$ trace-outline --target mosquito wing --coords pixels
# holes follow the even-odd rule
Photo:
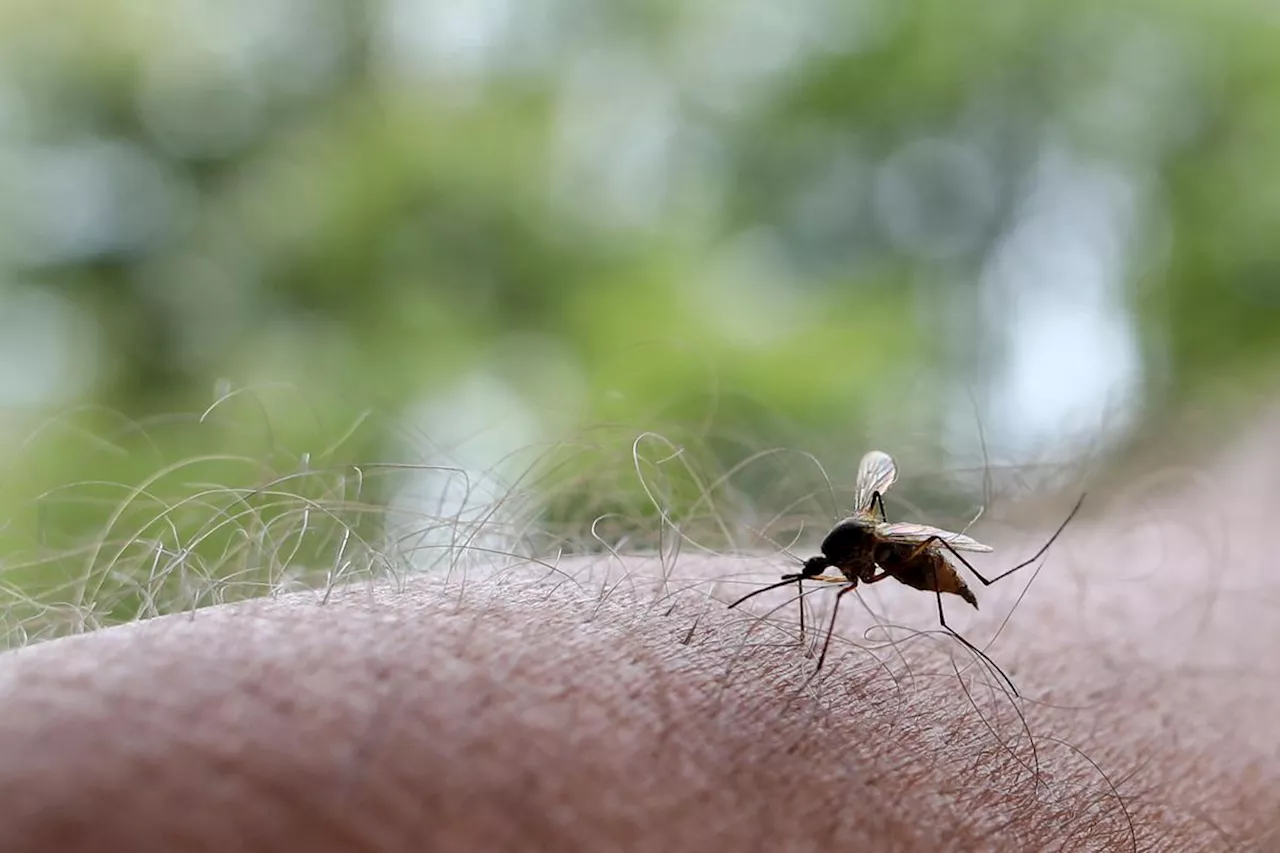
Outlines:
[[[941,529],[926,525],[903,522],[883,523],[876,526],[875,535],[882,540],[895,543],[910,544],[920,544],[934,537],[944,541],[956,550],[976,552],[990,552],[994,549],[977,541],[966,535]]]
[[[897,479],[896,465],[889,455],[881,451],[870,451],[864,455],[860,462],[856,481],[854,510],[855,514],[870,514],[873,510],[872,503],[874,496],[878,493],[882,496]]]

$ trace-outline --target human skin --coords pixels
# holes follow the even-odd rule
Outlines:
[[[1178,472],[1099,497],[1062,538],[1020,602],[1024,581],[974,587],[983,610],[947,604],[958,628],[984,643],[1010,617],[990,652],[1023,694],[1012,700],[957,642],[919,631],[936,625],[933,597],[882,583],[865,598],[902,628],[883,628],[849,595],[828,664],[817,678],[796,633],[795,610],[763,616],[790,596],[780,589],[731,612],[724,604],[784,568],[777,560],[687,556],[673,562],[637,556],[434,575],[350,586],[323,603],[303,594],[214,608],[32,646],[0,657],[0,851],[163,850],[824,850],[1270,850],[1280,846],[1280,618],[1266,534],[1280,502],[1280,468],[1258,436],[1198,472]],[[980,566],[996,570],[1036,547],[1035,537],[1006,535]]]

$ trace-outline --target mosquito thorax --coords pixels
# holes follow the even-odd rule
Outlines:
[[[856,518],[849,518],[836,524],[825,537],[821,545],[822,553],[835,564],[854,555],[873,548],[876,542],[872,527],[863,520]]]

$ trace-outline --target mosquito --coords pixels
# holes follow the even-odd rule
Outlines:
[[[991,553],[994,549],[966,535],[922,524],[887,521],[882,494],[898,479],[896,465],[888,454],[872,450],[861,459],[855,484],[854,514],[833,526],[820,546],[821,555],[805,560],[800,572],[784,575],[780,581],[744,595],[729,605],[731,609],[756,595],[794,583],[801,587],[805,580],[840,584],[815,673],[822,668],[830,643],[841,598],[861,584],[872,584],[891,577],[908,586],[936,594],[940,626],[991,666],[1017,696],[1018,692],[1006,674],[983,652],[947,624],[941,593],[955,594],[977,609],[977,598],[943,552],[948,552],[987,587],[1040,560],[1083,506],[1084,494],[1054,533],[1032,557],[989,579],[982,574],[959,552]],[[839,570],[840,578],[822,574],[828,567]]]
[[[784,575],[780,582],[752,592],[729,605],[731,609],[755,595],[796,582],[798,594],[803,595],[803,580],[815,580],[844,583],[868,579],[873,575],[876,564],[874,557],[878,539],[874,531],[887,520],[882,496],[897,479],[897,469],[893,459],[885,452],[874,450],[865,454],[860,461],[855,482],[854,511],[851,516],[839,522],[828,532],[820,547],[822,554],[804,561],[800,572]],[[841,578],[821,577],[822,573],[829,567],[838,569],[842,574]],[[805,631],[804,608],[802,603],[800,615],[800,627],[802,643]]]

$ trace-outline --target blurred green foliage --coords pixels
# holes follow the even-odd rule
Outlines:
[[[632,439],[646,428],[684,437],[704,450],[684,506],[697,506],[704,482],[770,445],[815,451],[843,483],[868,442],[946,462],[941,447],[973,442],[969,388],[997,446],[1032,452],[1124,437],[1211,385],[1270,380],[1280,339],[1280,244],[1270,233],[1280,214],[1280,34],[1249,4],[887,2],[687,2],[243,0],[212,2],[8,0],[0,10],[0,397],[11,452],[0,494],[10,555],[43,543],[71,554],[120,509],[107,487],[85,487],[84,502],[33,498],[70,483],[136,484],[172,463],[171,488],[135,501],[109,539],[152,539],[157,515],[204,483],[269,492],[280,477],[358,515],[394,492],[341,498],[352,463],[432,457],[442,417],[468,437],[499,424],[516,431],[471,468],[489,468],[514,447],[554,441],[585,425],[615,424],[609,441],[573,443],[532,483],[554,520],[655,511],[629,468]],[[789,506],[833,514],[819,475],[778,492],[781,467],[771,462],[734,487],[784,514]],[[9,575],[18,590],[111,572],[110,562],[56,570],[62,558],[33,558],[33,577]],[[251,573],[255,560],[222,529],[190,553]],[[358,521],[345,518],[319,537],[312,561]],[[100,608],[118,615],[149,606],[122,594]],[[195,504],[236,518],[231,493]],[[331,479],[294,482],[316,455]],[[194,419],[212,405],[238,428]],[[269,530],[272,510],[258,506],[253,522]],[[182,465],[205,453],[228,461]]]

